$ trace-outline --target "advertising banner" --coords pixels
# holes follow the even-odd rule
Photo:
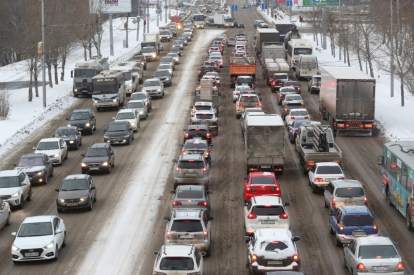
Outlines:
[[[90,8],[90,12],[93,13],[99,13],[97,12],[110,14],[123,13],[130,13],[132,9],[131,2],[131,0],[89,0]]]
[[[312,6],[329,5],[339,5],[339,0],[303,0],[303,6]]]

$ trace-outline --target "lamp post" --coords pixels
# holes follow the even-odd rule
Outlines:
[[[390,0],[390,15],[391,20],[390,25],[390,31],[391,49],[391,89],[391,97],[394,97],[394,46],[393,39],[394,41],[393,34],[393,0]]]
[[[41,4],[42,10],[42,76],[43,94],[43,107],[46,108],[46,82],[45,80],[46,76],[45,71],[46,73],[45,66],[45,24],[44,5],[44,0],[42,0]]]

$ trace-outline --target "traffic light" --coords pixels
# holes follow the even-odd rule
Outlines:
[[[144,25],[146,25],[146,19],[144,19]]]
[[[304,16],[302,15],[300,15],[300,21],[302,24]]]

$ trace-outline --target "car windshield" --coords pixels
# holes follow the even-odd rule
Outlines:
[[[316,173],[319,174],[343,174],[341,168],[338,166],[319,166],[317,169]]]
[[[342,221],[342,222],[344,225],[345,226],[372,226],[374,222],[374,221],[373,217],[369,214],[357,214],[353,215],[347,215],[343,216]]]
[[[174,53],[168,53],[167,56],[169,57],[173,57],[177,58],[178,56],[178,54]]]
[[[188,257],[163,257],[161,260],[160,265],[160,269],[163,270],[193,270],[194,268],[194,262],[192,258]]]
[[[321,82],[321,77],[314,77],[313,80],[315,82]]]
[[[247,83],[248,84],[253,82],[253,79],[249,78],[238,78],[237,80],[237,84]]]
[[[210,110],[211,108],[211,106],[195,106],[195,109],[198,110]]]
[[[251,213],[257,216],[279,216],[283,214],[284,214],[284,210],[282,206],[254,206]]]
[[[301,67],[301,69],[317,69],[317,63],[315,62],[304,62],[300,65]]]
[[[391,258],[395,258],[399,257],[395,249],[392,245],[365,245],[359,247],[359,258],[364,259],[376,259]]]
[[[306,111],[291,111],[290,115],[293,116],[307,116],[308,114],[308,112]]]
[[[20,185],[19,180],[17,176],[12,176],[8,177],[0,177],[0,188],[4,188],[19,187]]]
[[[177,167],[183,169],[200,169],[205,168],[204,162],[202,161],[179,161]]]
[[[137,55],[133,57],[135,58],[133,59],[138,60],[145,60],[145,57],[142,55]]]
[[[310,123],[306,123],[302,121],[298,122],[295,122],[293,127],[297,129],[303,124],[308,124]]]
[[[116,117],[116,120],[131,119],[135,119],[135,117],[134,113],[130,112],[124,112],[122,113],[118,113]]]
[[[137,108],[143,108],[145,106],[143,102],[131,102],[127,104],[126,108],[130,109]]]
[[[295,93],[295,88],[282,88],[281,90],[280,88],[280,93]]]
[[[216,60],[220,60],[222,58],[219,56],[210,56],[210,59]]]
[[[170,32],[168,31],[160,31],[160,35],[170,35]]]
[[[20,159],[19,164],[18,162],[17,167],[26,167],[39,166],[43,166],[43,158],[41,157],[34,157],[32,158],[24,158]]]
[[[50,222],[41,222],[37,223],[23,223],[19,231],[18,236],[19,237],[25,237],[44,236],[51,235],[53,234],[53,230],[52,225]]]
[[[67,191],[84,190],[88,190],[89,188],[88,181],[85,179],[70,179],[68,180],[64,180],[63,182],[60,190],[63,191]]]
[[[238,57],[242,57],[246,55],[242,53],[241,53],[237,53],[233,56]]]
[[[286,96],[285,101],[298,101],[302,100],[301,96],[297,95],[288,95],[290,96]]]
[[[284,250],[288,248],[288,247],[285,242],[279,241],[272,241],[274,242],[267,243],[266,248],[265,246],[265,251],[276,252],[279,250]]]
[[[169,72],[167,71],[156,71],[154,74],[154,76],[158,77],[161,76],[169,76]]]
[[[37,147],[37,150],[54,150],[59,149],[59,142],[57,141],[54,141],[50,142],[40,142]]]
[[[202,224],[201,224],[200,220],[174,220],[172,225],[171,227],[171,231],[178,232],[202,232],[203,230]]]
[[[85,157],[104,157],[108,156],[108,154],[107,149],[103,148],[91,148],[89,149],[88,149],[85,155]]]
[[[142,53],[147,53],[156,52],[155,47],[144,47],[141,49]]]
[[[191,188],[188,190],[179,190],[177,193],[176,198],[181,199],[202,199],[203,197],[203,191],[201,190],[191,190]]]
[[[198,134],[202,135],[206,135],[207,131],[206,129],[202,129],[198,128],[199,129],[189,129],[188,132],[189,134],[194,135],[198,135]]]
[[[259,102],[258,98],[255,96],[244,96],[240,98],[240,102]]]
[[[260,177],[253,177],[251,178],[251,182],[250,184],[267,185],[273,185],[275,184],[274,179],[273,177],[262,177],[258,176]]]
[[[361,197],[365,196],[365,193],[363,188],[361,187],[350,187],[346,188],[337,188],[336,191],[335,196],[338,197]]]
[[[171,66],[167,64],[160,64],[158,68],[160,70],[171,70]]]
[[[213,114],[196,114],[196,118],[199,119],[213,119]]]
[[[144,94],[132,94],[131,96],[131,100],[146,100],[146,95]]]
[[[173,46],[175,47],[171,47],[170,50],[171,51],[180,51],[180,50],[179,46]]]
[[[57,137],[61,136],[60,137],[72,136],[77,134],[76,133],[75,129],[58,129],[55,136]]]
[[[158,86],[160,86],[160,82],[158,81],[157,81],[153,80],[155,81],[145,81],[143,87]]]
[[[75,77],[94,77],[97,73],[96,69],[85,69],[75,68],[74,73]]]
[[[127,125],[123,123],[122,124],[120,123],[112,123],[114,124],[109,124],[108,128],[107,128],[106,132],[112,132],[127,131]]]
[[[172,57],[163,57],[162,59],[161,57],[161,62],[167,63],[171,63],[174,62]]]
[[[69,120],[88,120],[89,118],[89,114],[86,112],[80,113],[82,112],[76,112],[78,113],[73,113],[70,118]]]

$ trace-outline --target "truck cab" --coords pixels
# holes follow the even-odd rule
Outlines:
[[[107,59],[103,59],[97,60],[92,59],[88,61],[76,62],[75,65],[75,69],[71,71],[71,76],[73,79],[73,89],[72,91],[74,96],[77,97],[80,95],[89,95],[93,94],[92,78],[100,73],[101,71],[109,69],[109,64],[107,63]]]

